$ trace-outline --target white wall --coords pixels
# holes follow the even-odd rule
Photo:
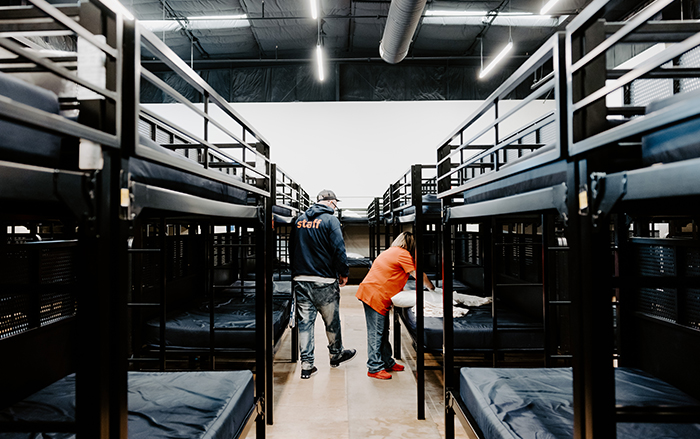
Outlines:
[[[233,108],[269,142],[271,150],[271,160],[284,170],[313,197],[322,189],[332,189],[342,201],[341,207],[348,208],[355,207],[366,208],[373,197],[381,197],[390,184],[396,181],[415,163],[435,164],[437,156],[436,147],[478,108],[480,101],[411,101],[407,102],[333,102],[311,103],[232,103]],[[155,104],[146,106],[195,133],[201,130],[192,126],[193,122],[201,124],[200,120],[191,116],[191,112],[178,104]],[[209,139],[217,142],[213,133]]]

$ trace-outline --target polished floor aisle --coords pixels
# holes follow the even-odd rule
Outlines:
[[[274,367],[275,384],[274,393],[274,425],[267,426],[267,439],[335,439],[414,438],[439,439],[444,437],[444,408],[440,370],[427,370],[426,420],[416,420],[417,403],[414,352],[410,345],[410,338],[404,331],[403,344],[403,360],[398,361],[408,367],[404,372],[393,372],[392,380],[379,380],[366,377],[366,330],[362,305],[354,296],[358,286],[346,286],[341,289],[341,318],[344,347],[357,349],[357,356],[351,361],[333,369],[329,365],[327,345],[323,324],[320,316],[316,323],[316,362],[319,372],[308,380],[300,380],[300,363],[289,363],[290,354],[289,340],[282,340],[282,346],[277,354]],[[467,438],[466,434],[457,421],[456,429],[458,438]],[[254,437],[254,429],[248,437]],[[427,365],[438,365],[427,361]]]

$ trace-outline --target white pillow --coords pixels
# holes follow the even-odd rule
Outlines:
[[[412,307],[416,305],[416,294],[415,290],[412,291],[406,290],[400,292],[392,297],[392,301],[393,305],[397,307],[408,308]]]

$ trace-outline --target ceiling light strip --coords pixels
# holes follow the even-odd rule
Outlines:
[[[513,47],[513,42],[509,41],[508,43],[501,51],[485,69],[483,69],[479,75],[479,78],[483,78],[498,64]]]
[[[318,17],[318,9],[317,0],[310,0],[311,6],[311,14],[313,19],[317,19]]]
[[[323,58],[321,45],[319,43],[316,48],[316,54],[318,69],[319,80],[321,81],[325,80],[324,79]]]

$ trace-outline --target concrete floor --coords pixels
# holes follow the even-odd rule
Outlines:
[[[266,437],[272,439],[332,439],[414,438],[439,439],[444,438],[444,408],[441,370],[430,370],[426,371],[426,420],[416,420],[417,400],[414,353],[410,338],[404,330],[402,343],[403,359],[398,362],[408,367],[402,372],[394,372],[392,380],[378,380],[367,377],[366,330],[362,304],[354,297],[357,285],[342,287],[341,292],[341,316],[343,343],[345,347],[357,349],[357,356],[351,361],[335,369],[330,368],[327,353],[327,344],[323,323],[319,316],[316,325],[316,362],[319,372],[308,380],[300,380],[300,363],[289,363],[290,355],[289,340],[282,340],[282,346],[276,355],[274,367],[274,425],[268,426]],[[455,430],[459,439],[468,437],[457,421]],[[256,432],[254,428],[248,437],[253,439]],[[426,361],[426,365],[438,363]],[[289,338],[289,330],[284,337]]]

